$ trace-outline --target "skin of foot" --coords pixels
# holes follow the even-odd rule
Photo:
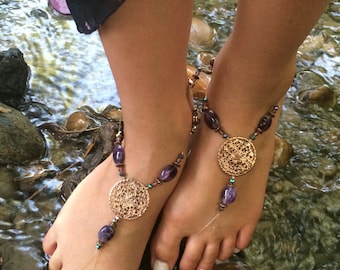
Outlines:
[[[175,161],[178,154],[187,148],[191,126],[191,107],[188,103],[187,94],[186,57],[192,10],[192,3],[179,0],[128,0],[98,28],[100,37],[118,89],[123,114],[124,128],[125,170],[128,178],[134,178],[145,184],[153,182],[163,168]],[[109,193],[111,188],[120,178],[111,157],[109,157],[84,179],[74,191],[64,206],[44,239],[43,248],[50,257],[49,266],[51,270],[61,269],[66,270],[85,269],[107,270],[125,270],[138,269],[144,249],[156,219],[163,205],[174,188],[184,167],[179,168],[176,178],[149,191],[150,197],[149,207],[142,217],[131,221],[119,220],[116,232],[113,238],[97,251],[95,247],[99,229],[110,222],[114,216],[109,206]]]
[[[275,131],[279,118],[278,112],[269,130],[258,136],[254,142],[257,153],[257,160],[251,171],[244,175],[236,178],[237,199],[216,217],[222,189],[226,187],[230,177],[222,172],[217,162],[217,152],[223,141],[220,135],[209,129],[202,123],[194,141],[191,154],[178,185],[164,208],[161,221],[152,242],[152,264],[155,270],[171,270],[178,259],[181,239],[186,238],[186,245],[179,264],[180,270],[210,270],[216,259],[223,260],[229,258],[235,249],[244,249],[249,243],[257,222],[261,214],[268,175],[273,157]],[[233,32],[218,54],[214,66],[212,77],[207,92],[210,107],[218,114],[221,126],[232,137],[236,136],[247,137],[254,131],[260,118],[274,105],[282,99],[293,80],[295,72],[296,54],[298,48],[323,12],[329,1],[291,1],[281,0],[273,1],[267,0],[253,1],[239,0]]]
[[[149,207],[142,217],[132,221],[120,220],[117,225],[114,237],[98,250],[95,248],[99,229],[110,222],[115,214],[110,210],[108,196],[111,188],[119,179],[118,172],[111,155],[96,168],[79,184],[65,204],[43,242],[44,251],[51,256],[49,266],[51,270],[58,269],[138,269],[139,264],[154,223],[164,202],[174,188],[182,169],[179,168],[178,176],[170,182],[158,186],[149,191],[150,197]],[[126,139],[126,152],[127,176],[137,179],[144,184],[153,182],[165,165],[171,164],[182,150],[186,149],[189,136],[190,126],[186,125],[182,132],[186,136],[178,136],[178,140],[173,139],[177,137],[169,131],[160,138],[157,148],[154,143],[157,139],[148,139],[143,143],[139,141],[142,137],[134,136],[129,143]],[[148,140],[154,145],[154,149],[149,149]]]
[[[191,15],[192,3],[175,0],[168,1],[152,0],[132,1],[125,3],[100,29],[100,35],[119,90],[123,112],[126,146],[126,169],[129,177],[134,177],[144,183],[152,181],[164,166],[171,163],[187,144],[189,127],[189,112],[184,91],[186,52]],[[180,269],[211,269],[216,258],[224,259],[230,256],[235,247],[241,249],[247,246],[261,211],[268,173],[272,157],[274,132],[277,122],[274,122],[271,129],[256,139],[255,144],[258,154],[256,165],[247,175],[237,178],[237,200],[203,231],[201,230],[216,215],[221,190],[229,179],[216,165],[216,152],[223,140],[202,124],[194,143],[191,157],[178,187],[166,206],[161,223],[153,242],[153,262],[157,259],[166,263],[158,263],[158,270],[170,269],[177,259],[179,243],[183,237],[189,237],[180,265]],[[291,68],[297,49],[325,7],[326,1],[309,1],[265,0],[253,1],[239,0],[237,20],[233,35],[236,46],[228,50],[222,50],[221,57],[226,66],[215,69],[212,82],[209,86],[209,104],[220,116],[222,126],[232,136],[249,136],[260,118],[287,90],[292,76]],[[114,215],[108,207],[108,195],[110,188],[119,180],[117,169],[109,157],[99,166],[78,186],[61,211],[43,243],[45,252],[51,256],[50,270],[63,269],[113,269],[126,270],[137,269],[146,243],[160,210],[174,188],[181,172],[176,179],[151,191],[151,202],[147,212],[139,219],[132,221],[119,221],[116,234],[97,254],[95,247],[98,229],[110,222]],[[245,67],[254,73],[237,80],[237,74],[242,74]],[[266,97],[266,102],[260,102],[258,98]],[[169,74],[174,77],[169,83]]]
[[[216,259],[225,260],[231,256],[235,249],[244,249],[248,245],[262,210],[265,191],[269,169],[273,158],[274,130],[277,120],[273,128],[266,134],[260,135],[255,143],[257,150],[257,160],[255,166],[248,174],[236,178],[237,197],[235,202],[228,206],[212,223],[207,225],[217,214],[222,191],[227,185],[230,177],[222,172],[217,162],[217,150],[224,141],[220,135],[211,130],[202,123],[193,143],[193,149],[179,183],[164,209],[161,223],[153,240],[153,245],[152,249],[153,257],[169,265],[162,268],[153,268],[158,270],[172,269],[176,262],[179,254],[179,246],[182,239],[187,237],[185,250],[181,258],[180,269],[185,270],[202,269],[207,270],[212,269]]]

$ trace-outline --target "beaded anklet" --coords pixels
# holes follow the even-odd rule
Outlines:
[[[271,126],[272,120],[279,108],[277,105],[273,106],[260,120],[254,132],[248,138],[242,137],[230,137],[221,127],[218,115],[213,110],[208,107],[208,99],[204,98],[202,110],[204,115],[204,121],[209,128],[220,134],[225,141],[220,147],[218,151],[217,157],[220,168],[226,174],[231,176],[228,185],[223,189],[218,211],[223,211],[226,207],[236,200],[235,178],[246,174],[254,167],[256,160],[256,150],[252,141],[256,139],[258,135],[268,130]]]
[[[115,146],[112,155],[114,163],[118,169],[119,175],[122,179],[115,184],[114,184],[109,193],[109,204],[111,209],[115,215],[111,222],[100,229],[98,233],[98,239],[96,243],[96,249],[98,250],[103,247],[105,243],[112,239],[115,233],[117,224],[120,219],[133,220],[142,216],[146,211],[149,205],[150,197],[148,191],[164,183],[169,182],[175,178],[183,160],[185,157],[184,150],[179,154],[173,163],[165,166],[161,171],[158,177],[154,179],[154,181],[147,184],[146,185],[133,178],[128,178],[124,170],[125,149],[122,145],[123,135],[121,131],[119,131],[116,136]],[[193,109],[192,124],[190,135],[191,135],[197,130],[197,126],[199,123],[198,113],[196,108]]]
[[[206,96],[203,101],[202,110],[205,122],[209,128],[220,134],[225,141],[220,147],[218,151],[217,157],[220,168],[226,174],[231,176],[227,187],[223,189],[217,215],[213,217],[211,221],[200,231],[202,231],[212,223],[225,208],[236,200],[235,177],[244,175],[249,172],[254,166],[256,161],[256,150],[252,141],[254,141],[258,135],[268,130],[271,126],[272,120],[279,108],[278,105],[273,106],[260,120],[254,132],[248,138],[242,137],[230,137],[221,127],[218,115],[208,107],[208,100]],[[206,68],[198,67],[196,71],[188,81],[191,88],[195,85],[196,81],[200,79],[200,73],[203,71],[208,74],[212,74],[215,58],[212,58],[209,64]]]

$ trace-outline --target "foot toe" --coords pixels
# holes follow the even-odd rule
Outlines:
[[[50,259],[48,265],[48,270],[59,270],[63,268],[63,266],[59,255],[57,251],[55,251],[53,255]]]
[[[235,240],[227,239],[225,239],[221,244],[220,246],[219,253],[217,258],[218,260],[223,261],[227,260],[234,252],[235,248]]]
[[[208,244],[205,248],[203,255],[197,267],[198,270],[205,270],[212,269],[213,265],[214,265],[219,253],[219,243],[216,243],[212,244]]]
[[[203,255],[205,250],[206,244],[205,242],[200,242],[198,238],[193,237],[188,239],[185,248],[184,252],[180,261],[180,269],[183,270],[189,270],[196,269],[196,268],[200,261]]]
[[[166,270],[166,266],[167,264],[170,270],[174,266],[176,262],[179,255],[179,250],[182,237],[179,233],[170,226],[166,226],[165,224],[161,224],[157,230],[157,232],[153,239],[151,247],[152,261],[153,269],[158,270]],[[156,266],[154,265],[156,261]]]
[[[43,244],[43,249],[46,254],[50,256],[52,256],[55,251],[57,247],[57,244],[55,240],[54,233],[55,235],[54,231],[53,226],[48,232],[44,238],[43,241],[42,246]]]

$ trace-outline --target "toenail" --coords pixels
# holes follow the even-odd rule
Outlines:
[[[241,250],[237,248],[234,248],[234,252],[232,253],[236,254],[240,252]]]
[[[166,263],[158,260],[155,260],[153,267],[153,270],[170,270],[169,267],[170,266]]]

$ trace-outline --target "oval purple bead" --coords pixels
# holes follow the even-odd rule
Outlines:
[[[232,185],[228,185],[224,190],[222,193],[222,196],[221,201],[224,205],[228,205],[234,202],[236,198],[236,188]]]
[[[217,115],[214,111],[209,109],[209,110],[204,111],[204,120],[207,125],[210,129],[216,130],[220,128],[220,126],[219,119]]]
[[[258,130],[262,133],[266,131],[270,128],[272,121],[272,115],[268,114],[264,116],[263,116],[259,122],[258,126]]]
[[[99,242],[104,243],[110,240],[114,235],[115,231],[114,227],[109,225],[105,225],[99,230],[98,234],[98,238]]]
[[[120,165],[124,163],[125,155],[124,149],[121,145],[117,144],[114,148],[113,153],[113,158],[114,162],[116,165]]]
[[[177,167],[173,164],[172,164],[163,168],[159,176],[159,180],[162,182],[168,182],[172,180],[177,174]]]

